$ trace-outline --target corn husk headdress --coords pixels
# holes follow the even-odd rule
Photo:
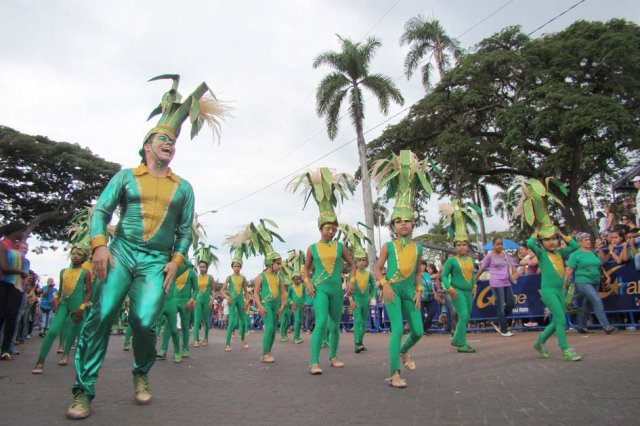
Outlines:
[[[177,91],[180,78],[178,74],[165,74],[153,78],[148,81],[167,79],[173,80],[171,89],[164,94],[160,103],[149,115],[148,120],[161,113],[160,121],[145,135],[143,142],[145,144],[152,134],[163,134],[173,141],[177,140],[183,123],[188,118],[191,124],[191,140],[197,135],[205,122],[211,128],[214,136],[219,138],[221,122],[229,115],[230,107],[222,101],[218,100],[214,94],[203,81],[182,103],[182,95]],[[140,154],[144,159],[144,153],[141,149]]]
[[[296,275],[302,277],[302,272],[305,262],[305,254],[303,251],[296,249],[289,251],[287,259],[283,263],[283,272],[285,280],[285,283],[291,283]]]
[[[277,224],[273,221],[269,219],[260,219],[257,225],[252,222],[242,227],[241,231],[236,234],[228,236],[224,239],[224,244],[230,246],[235,258],[236,252],[241,257],[243,256],[248,258],[251,255],[264,255],[265,266],[269,267],[277,259],[282,259],[281,255],[274,250],[272,246],[274,237],[283,242],[282,237],[267,227],[269,225],[274,228],[278,228]]]
[[[69,234],[69,238],[70,248],[80,248],[89,258],[91,253],[90,238],[90,225],[92,213],[92,207],[84,207],[74,215],[66,229],[67,234]],[[115,228],[109,224],[106,229],[107,242],[112,238],[115,233]]]
[[[550,238],[554,236],[557,230],[549,214],[547,206],[549,198],[563,207],[562,201],[555,195],[551,191],[552,185],[565,196],[569,195],[566,186],[556,179],[552,177],[547,177],[544,182],[533,178],[525,179],[521,179],[509,190],[508,195],[509,198],[513,197],[519,190],[519,201],[514,211],[514,217],[522,216],[522,226],[525,222],[530,226],[539,228],[539,238]]]
[[[477,234],[478,230],[478,226],[476,222],[478,216],[482,214],[480,207],[471,202],[467,202],[461,205],[459,199],[453,199],[450,204],[440,204],[439,209],[442,214],[448,221],[445,226],[448,227],[448,234],[453,237],[454,243],[465,241],[469,243],[470,239],[467,229],[470,226]]]
[[[375,161],[371,169],[372,179],[377,182],[377,190],[379,191],[386,186],[386,199],[396,198],[396,202],[391,215],[391,222],[395,219],[414,220],[414,197],[420,185],[429,197],[433,192],[433,186],[429,175],[430,171],[440,174],[439,170],[434,162],[429,159],[419,161],[416,155],[411,150],[402,150],[399,155],[392,153],[388,158]]]
[[[212,245],[206,245],[200,241],[195,249],[194,257],[196,266],[201,262],[205,262],[208,266],[212,265],[217,268],[219,263],[219,259],[214,252],[214,250],[217,250],[217,247]]]
[[[318,227],[326,223],[338,222],[334,209],[337,205],[339,195],[340,201],[344,201],[349,194],[353,194],[355,187],[353,178],[348,173],[340,173],[325,167],[308,171],[300,175],[295,177],[287,184],[287,188],[296,193],[302,186],[305,197],[303,209],[305,208],[309,199],[312,195],[319,208]]]
[[[367,259],[367,254],[363,247],[365,242],[372,244],[371,241],[360,228],[361,226],[367,229],[371,229],[367,225],[359,221],[355,227],[347,224],[341,224],[338,229],[337,239],[342,241],[350,251],[354,259],[358,260],[361,259]]]

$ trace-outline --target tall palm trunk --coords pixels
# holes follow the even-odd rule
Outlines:
[[[362,180],[363,202],[365,217],[365,223],[368,227],[367,232],[367,236],[372,243],[367,245],[367,253],[369,265],[374,265],[376,260],[374,230],[373,205],[370,176],[366,159],[365,141],[363,133],[362,117],[356,117],[355,124],[357,136],[357,143],[359,158]]]
[[[482,243],[484,246],[487,242],[486,230],[485,225],[484,214],[480,214],[478,218]],[[480,208],[483,213],[486,211],[485,205],[484,205],[482,196],[480,192],[480,186],[476,184],[476,190],[477,204]]]

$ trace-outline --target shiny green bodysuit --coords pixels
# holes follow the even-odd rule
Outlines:
[[[417,260],[421,258],[422,252],[422,246],[412,242],[408,242],[402,247],[399,240],[395,240],[386,243],[388,252],[386,277],[395,294],[393,303],[384,302],[391,326],[391,334],[389,343],[390,367],[390,378],[396,372],[400,370],[400,354],[407,353],[423,336],[423,325],[420,311],[416,308],[414,298],[416,290],[416,282]],[[403,313],[406,318],[410,333],[402,344],[403,328]]]
[[[237,275],[233,274],[228,276],[226,281],[227,285],[227,294],[230,300],[228,307],[229,314],[228,323],[226,334],[226,346],[230,345],[232,332],[237,325],[241,341],[244,341],[247,330],[247,321],[244,307],[246,279],[243,275]]]
[[[311,252],[315,271],[311,282],[315,289],[314,304],[315,319],[316,323],[312,336],[311,354],[310,365],[318,364],[322,342],[328,331],[329,337],[329,360],[336,359],[340,335],[339,328],[343,305],[343,297],[341,271],[342,253],[344,247],[341,242],[332,241],[332,242],[320,242],[311,245]]]
[[[181,267],[191,243],[191,230],[194,208],[194,195],[190,184],[170,171],[165,178],[157,178],[150,175],[146,166],[142,164],[135,169],[122,170],[113,177],[94,206],[90,227],[91,243],[93,249],[106,244],[106,229],[116,208],[120,208],[120,219],[109,247],[115,267],[108,266],[105,280],[95,278],[92,295],[93,307],[88,314],[81,331],[75,361],[77,374],[74,392],[84,392],[92,399],[95,395],[94,384],[105,356],[111,327],[126,296],[130,297],[129,323],[133,333],[134,364],[133,375],[146,375],[154,364],[156,356],[156,339],[155,326],[162,310],[165,293],[163,289],[164,274],[163,269],[167,262],[172,261]]]

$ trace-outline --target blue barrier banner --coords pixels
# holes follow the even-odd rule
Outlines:
[[[519,277],[517,282],[512,285],[515,299],[515,305],[512,313],[512,317],[530,317],[543,316],[545,307],[540,296],[540,275],[536,274],[532,275],[524,275]],[[473,304],[471,320],[496,318],[495,299],[488,281],[479,281],[477,297]]]
[[[609,263],[605,265],[605,269],[610,274],[612,283],[610,289],[606,291],[600,291],[599,296],[603,301],[604,307],[606,312],[615,312],[640,311],[640,273],[636,271],[633,259],[622,265],[617,265],[614,263]]]
[[[636,270],[633,260],[621,265],[613,263],[606,264],[605,268],[611,276],[612,283],[609,290],[598,292],[603,302],[606,312],[621,312],[640,311],[640,274]],[[512,285],[516,303],[511,317],[534,317],[543,316],[545,307],[540,296],[540,274],[519,276],[518,281]],[[496,318],[495,298],[487,281],[478,281],[478,296],[473,304],[471,320],[481,320]]]

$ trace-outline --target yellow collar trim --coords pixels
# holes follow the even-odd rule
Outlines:
[[[140,164],[140,165],[133,169],[132,170],[133,175],[136,176],[141,176],[150,173],[147,166],[143,163]],[[180,183],[180,177],[172,172],[170,168],[169,168],[168,172],[166,177],[167,177],[176,183]]]

